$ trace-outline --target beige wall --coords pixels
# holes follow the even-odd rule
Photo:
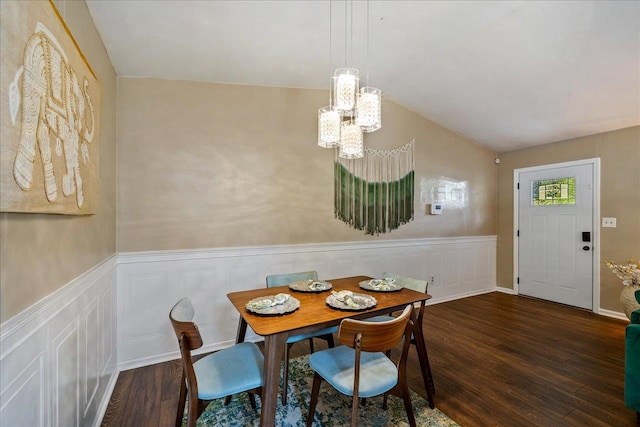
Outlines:
[[[333,151],[316,147],[316,110],[327,103],[327,91],[121,78],[117,78],[84,2],[57,0],[56,5],[96,73],[101,86],[100,195],[98,214],[84,217],[52,215],[0,214],[0,321],[7,320],[116,252],[116,200],[117,204],[117,251],[128,251],[201,248],[498,234],[498,285],[512,288],[513,168],[595,157],[602,158],[602,216],[616,216],[619,228],[601,230],[601,258],[619,260],[640,256],[640,128],[636,127],[503,154],[500,166],[493,165],[494,153],[388,100],[383,103],[383,129],[364,138],[369,147],[387,149],[400,146],[413,137],[416,142],[416,192],[415,221],[382,236],[366,236],[333,217]],[[425,215],[433,179],[444,178],[467,184],[464,207],[446,207],[443,216]],[[619,281],[604,268],[601,275],[601,307],[618,311]],[[119,168],[116,197],[116,160]]]
[[[100,145],[99,198],[97,215],[76,216],[0,213],[0,323],[32,305],[108,257],[115,252],[115,224],[116,220],[115,205],[115,100],[116,86],[115,73],[84,2],[58,0],[55,4],[94,71],[101,86],[101,132],[98,136]]]
[[[624,129],[506,153],[500,155],[502,161],[498,168],[498,216],[497,281],[499,286],[513,289],[513,169],[591,158],[601,158],[601,217],[617,217],[617,228],[601,228],[600,243],[601,260],[625,261],[631,258],[636,259],[640,258],[640,126]],[[621,286],[620,281],[603,264],[601,268],[600,281],[601,289],[600,308],[616,311],[622,310],[618,301]]]
[[[414,137],[416,144],[416,188],[415,221],[381,236],[367,236],[333,217],[333,150],[317,147],[317,109],[327,103],[328,91],[125,78],[119,77],[117,93],[118,151],[118,252],[181,249],[415,238],[442,236],[492,235],[496,233],[496,191],[497,173],[492,152],[429,121],[406,109],[386,100],[383,105],[383,129],[365,136],[365,144],[373,148],[399,147]],[[446,208],[442,216],[425,215],[430,179],[444,177],[466,183],[466,206],[457,208]]]

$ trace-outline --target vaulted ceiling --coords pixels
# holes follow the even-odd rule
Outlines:
[[[243,1],[116,1],[90,0],[86,2],[118,75],[239,84],[326,89],[334,69],[347,65],[359,68],[362,81],[383,90],[383,96],[497,152],[501,152],[633,126],[640,124],[640,1],[393,1],[389,0]]]

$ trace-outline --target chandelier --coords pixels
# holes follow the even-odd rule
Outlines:
[[[381,128],[381,90],[370,86],[360,87],[359,71],[354,68],[337,68],[331,80],[329,96],[329,105],[318,109],[318,145],[325,148],[334,148],[339,147],[339,157],[347,159],[355,159],[364,157],[363,133],[373,132]],[[367,0],[367,62],[368,64],[369,34],[369,6]],[[345,40],[347,22],[345,6]],[[331,0],[330,1],[330,24],[331,22]],[[345,60],[347,55],[345,42]],[[331,25],[330,27],[330,40],[331,38]],[[353,12],[350,16],[353,20]]]

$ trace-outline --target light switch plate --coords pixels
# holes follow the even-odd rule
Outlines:
[[[605,227],[616,228],[616,218],[604,217],[602,219],[602,227]]]

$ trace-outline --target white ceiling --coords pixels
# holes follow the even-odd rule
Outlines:
[[[410,1],[370,0],[368,7],[365,1],[307,1],[118,1],[90,0],[86,2],[118,75],[242,84],[327,89],[333,70],[346,64],[359,68],[364,83],[368,68],[370,85],[382,89],[383,96],[497,152],[506,151],[633,126],[640,124],[640,1]]]

